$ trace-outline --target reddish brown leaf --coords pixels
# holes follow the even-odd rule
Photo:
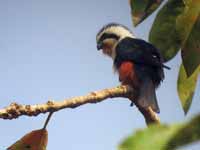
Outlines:
[[[27,134],[15,143],[8,148],[7,150],[46,150],[47,143],[48,139],[48,133],[46,129],[41,129],[39,130],[35,130]]]

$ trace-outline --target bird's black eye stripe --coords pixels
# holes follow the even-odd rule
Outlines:
[[[112,38],[118,40],[119,38],[120,37],[115,34],[109,33],[111,34],[107,33],[104,33],[101,37],[99,41],[104,41],[105,39]]]

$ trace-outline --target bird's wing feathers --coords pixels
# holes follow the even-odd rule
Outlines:
[[[151,106],[151,107],[155,112],[159,113],[160,111],[157,101],[155,90],[155,87],[153,83],[150,79],[145,79],[147,80],[143,81],[143,85],[142,83],[141,86],[138,98],[137,101],[138,99],[138,104],[144,108],[146,108],[150,106]]]
[[[163,64],[163,62],[160,54],[156,48],[151,44],[145,41],[140,39],[126,38],[125,38],[117,45],[116,50],[117,56],[122,57],[119,59],[126,60],[134,61],[134,63],[142,64],[151,66],[160,67],[164,67]]]

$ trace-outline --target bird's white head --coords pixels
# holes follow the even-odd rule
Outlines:
[[[106,25],[97,33],[96,39],[97,41],[97,49],[100,50],[102,49],[104,54],[105,54],[113,58],[114,59],[116,55],[116,53],[115,48],[118,43],[123,39],[127,37],[135,38],[132,32],[126,27],[123,25],[116,23],[110,23]]]

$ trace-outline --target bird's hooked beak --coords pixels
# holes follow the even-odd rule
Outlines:
[[[97,50],[101,50],[103,47],[103,42],[98,42],[97,45]]]

